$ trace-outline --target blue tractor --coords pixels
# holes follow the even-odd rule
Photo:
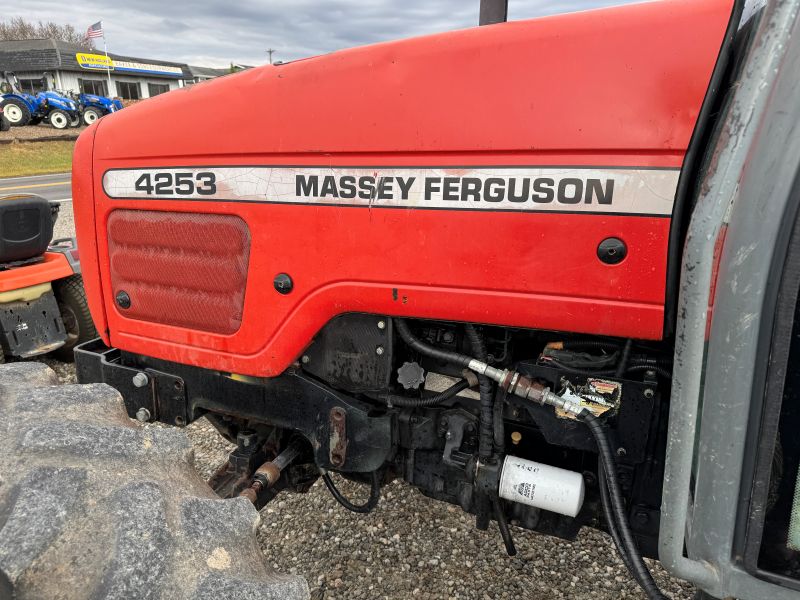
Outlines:
[[[68,127],[80,125],[80,114],[77,103],[73,100],[55,91],[43,91],[33,95],[20,91],[18,79],[14,73],[6,71],[3,75],[3,80],[0,84],[0,92],[2,92],[4,114],[12,126],[36,125],[43,121],[48,123],[56,129],[64,129]],[[48,74],[44,75],[43,80],[47,89]]]
[[[84,124],[90,125],[104,115],[121,110],[123,106],[122,102],[118,99],[112,99],[102,96],[83,93],[78,96],[78,102],[82,112],[82,119]]]

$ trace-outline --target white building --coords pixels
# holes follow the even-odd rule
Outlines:
[[[34,93],[43,90],[43,75],[48,74],[48,89],[89,93],[129,100],[145,99],[181,87],[194,80],[195,76],[186,64],[150,59],[138,58],[109,53],[107,58],[103,53],[53,39],[34,39],[34,40],[0,41],[0,71],[11,71],[17,74],[23,92]]]

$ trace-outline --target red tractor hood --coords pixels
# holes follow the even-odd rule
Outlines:
[[[82,136],[76,151],[74,197],[85,276],[94,316],[108,343],[134,352],[225,371],[265,376],[277,375],[296,360],[324,324],[339,313],[362,312],[652,339],[662,336],[668,241],[676,183],[731,12],[732,0],[674,0],[507,23],[347,50],[278,66],[264,66],[164,94],[106,117]],[[604,254],[602,243],[617,244],[614,256]],[[87,267],[89,247],[96,265]]]

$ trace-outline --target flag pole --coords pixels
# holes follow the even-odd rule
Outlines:
[[[111,84],[110,67],[110,60],[108,56],[106,40],[104,29],[103,30],[103,37],[104,51],[106,59],[106,63],[108,82],[108,97],[111,98],[112,96]]]

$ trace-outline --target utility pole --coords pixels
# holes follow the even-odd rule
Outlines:
[[[269,57],[269,63],[273,65],[272,56],[275,51],[274,49],[270,48],[265,51],[268,53]]]

